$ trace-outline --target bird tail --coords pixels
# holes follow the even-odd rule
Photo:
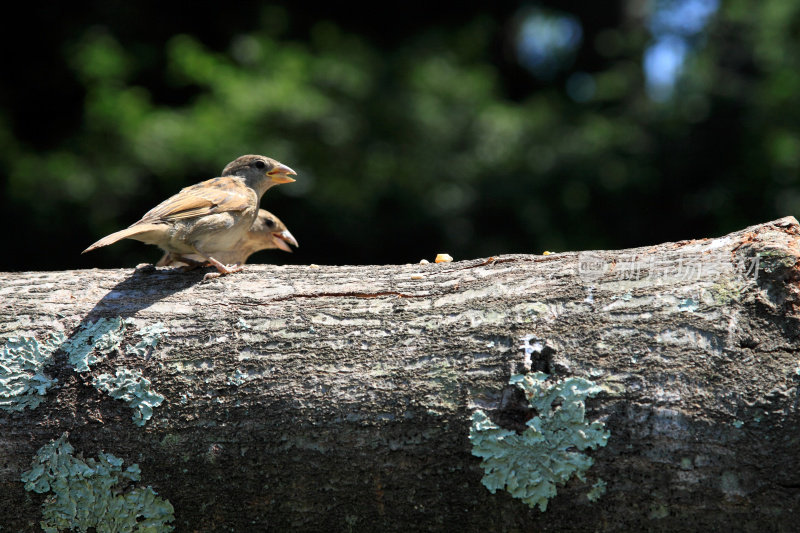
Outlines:
[[[85,253],[101,247],[107,246],[125,238],[133,238],[137,240],[143,240],[135,238],[140,235],[160,229],[158,225],[152,224],[140,224],[129,227],[106,236],[96,242],[83,251],[82,253]]]

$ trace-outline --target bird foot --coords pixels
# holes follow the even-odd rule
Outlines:
[[[208,262],[217,269],[220,276],[242,271],[243,267],[240,265],[225,265],[220,262],[212,257],[208,257]]]

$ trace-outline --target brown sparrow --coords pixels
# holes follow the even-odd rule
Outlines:
[[[292,169],[268,157],[257,155],[246,155],[238,158],[224,168],[221,176],[187,187],[149,211],[137,222],[126,229],[108,235],[87,248],[83,253],[112,244],[124,238],[129,238],[158,246],[177,260],[196,267],[198,263],[186,256],[195,255],[214,266],[221,275],[243,270],[239,264],[229,268],[215,257],[232,249],[247,233],[257,218],[259,202],[265,191],[274,185],[296,181],[288,176],[296,174]]]
[[[217,253],[215,258],[226,265],[241,265],[245,263],[250,255],[258,251],[266,249],[280,249],[287,252],[292,252],[290,245],[299,247],[296,240],[280,219],[268,211],[260,209],[256,220],[244,237],[231,249]],[[176,260],[170,253],[165,253],[156,266],[180,266],[185,263],[180,260]],[[183,256],[199,264],[203,262],[203,257],[196,255]]]

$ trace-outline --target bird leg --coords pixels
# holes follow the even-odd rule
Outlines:
[[[205,279],[229,274],[243,270],[242,265],[236,265],[226,266],[214,258],[201,251],[195,246],[193,246],[195,253],[203,257],[207,260],[207,264],[216,268],[219,274],[213,275],[207,274]],[[185,258],[181,260],[185,262]]]
[[[240,265],[235,265],[227,266],[212,257],[208,256],[207,258],[209,263],[216,268],[221,275],[231,274],[232,273],[242,271],[244,268]]]
[[[170,255],[168,262],[172,261],[177,262],[183,263],[186,265],[178,267],[182,272],[187,272],[195,269],[201,267],[209,265],[208,261],[198,261],[185,257],[179,255],[175,256]]]

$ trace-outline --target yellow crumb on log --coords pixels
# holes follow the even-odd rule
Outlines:
[[[310,263],[309,268],[316,269],[320,268],[319,265],[315,264],[311,264]]]
[[[441,253],[436,255],[435,262],[437,263],[448,262],[452,262],[453,258],[448,254],[444,253]]]
[[[419,262],[419,264],[429,264],[429,261],[426,259],[421,259]]]
[[[414,280],[418,280],[423,279],[423,275],[421,274],[413,274],[412,276],[411,274],[411,279]]]

